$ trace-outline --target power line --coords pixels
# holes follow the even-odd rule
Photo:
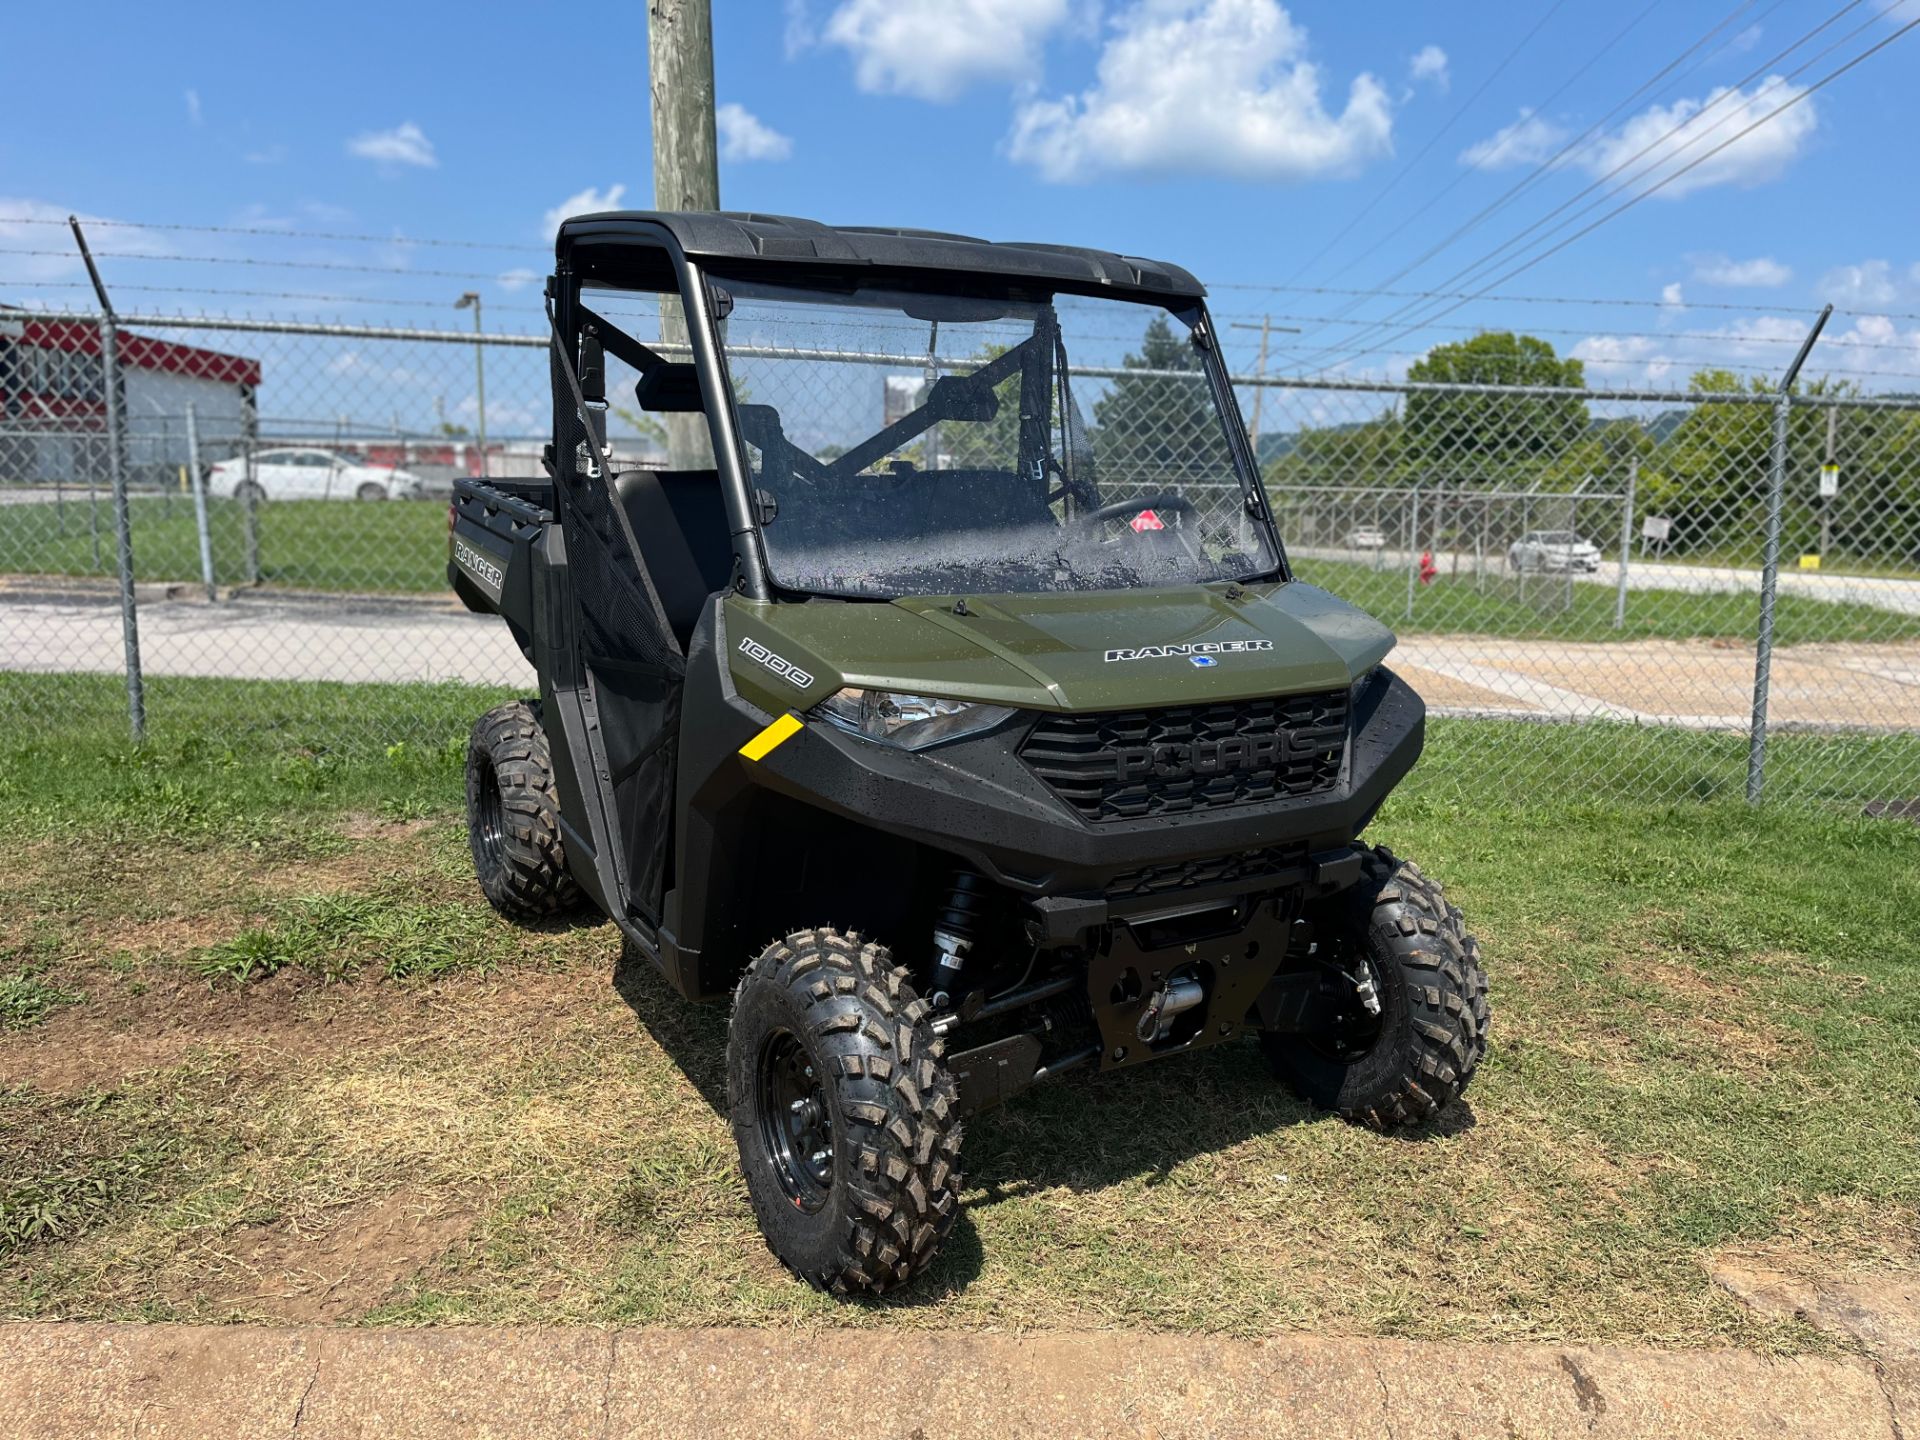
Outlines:
[[[1328,279],[1337,279],[1363,263],[1463,183],[1471,172],[1463,168],[1458,171],[1449,182],[1394,226],[1385,228],[1374,242],[1358,254],[1350,257]],[[1547,97],[1534,106],[1524,107],[1527,115],[1543,113],[1570,88],[1582,78],[1629,33],[1657,9],[1662,7],[1664,0],[1654,0],[1604,45],[1598,49]],[[1751,4],[1753,0],[1741,0],[1734,14]],[[1775,0],[1776,6],[1786,0]]]
[[[1689,127],[1697,127],[1704,117],[1731,96],[1741,96],[1743,107],[1751,107],[1760,95],[1800,74],[1875,22],[1871,18],[1799,65],[1787,77],[1774,77],[1750,98],[1743,94],[1742,87],[1749,81],[1762,74],[1864,1],[1849,0],[1842,8],[1751,71],[1699,109],[1665,130],[1634,153],[1476,260],[1458,269],[1439,285],[1444,288],[1463,282],[1474,283],[1474,277],[1501,262],[1498,257],[1522,244],[1556,217],[1573,207],[1649,154],[1661,150]],[[1546,229],[1545,235],[1550,236],[1602,205],[1609,199],[1706,138],[1743,111],[1736,109],[1695,134],[1676,149],[1670,150],[1605,193],[1593,199],[1558,224]],[[1389,329],[1418,309],[1418,305],[1403,305],[1373,323],[1381,330]],[[1727,146],[1722,144],[1662,180],[1655,189],[1662,188]],[[1417,268],[1444,246],[1444,242],[1388,279],[1389,284]],[[1780,113],[1811,92],[1803,91],[1799,97],[1776,107],[1747,131]],[[1547,165],[1555,164],[1560,157],[1556,156]],[[1350,313],[1355,307],[1349,305],[1344,313]]]
[[[1739,140],[1812,95],[1919,26],[1920,18],[1910,22],[1826,74],[1805,89],[1727,139],[1569,236],[1531,257],[1468,297],[1483,298],[1488,292],[1561,251],[1617,216],[1655,194]],[[1436,313],[1422,317],[1401,328],[1403,334],[1452,313],[1468,301],[1461,300]],[[1362,349],[1354,358],[1371,352]]]
[[[1414,156],[1332,237],[1288,278],[1295,279],[1308,272],[1343,239],[1411,173],[1451,127],[1470,110],[1491,85],[1565,5],[1566,0],[1556,0],[1550,8],[1484,78],[1472,94],[1454,110]]]
[[[1749,8],[1752,0],[1741,0],[1730,12],[1677,56],[1614,105],[1594,123],[1533,170],[1427,250],[1389,277],[1383,284],[1389,285],[1416,270],[1521,196],[1577,147],[1599,132],[1617,116],[1657,86]],[[1359,308],[1356,303],[1341,307],[1337,315],[1342,318]]]
[[[1750,71],[1735,83],[1722,89],[1720,94],[1676,125],[1672,125],[1631,156],[1627,157],[1605,174],[1589,183],[1583,188],[1530,223],[1505,240],[1491,252],[1462,267],[1439,284],[1445,288],[1491,263],[1495,256],[1523,243],[1530,234],[1547,223],[1562,211],[1576,204],[1591,194],[1633,163],[1650,152],[1665,145],[1672,138],[1692,125],[1697,125],[1705,115],[1733,96],[1741,96],[1741,87],[1765,73],[1768,69],[1794,52],[1846,13],[1864,4],[1864,0],[1847,0],[1847,4],[1827,17],[1812,29],[1792,42],[1782,50]],[[1510,204],[1559,165],[1566,157],[1571,155],[1609,125],[1615,116],[1636,102],[1644,92],[1680,63],[1694,50],[1698,50],[1722,29],[1734,21],[1740,12],[1737,7],[1735,12],[1730,13],[1711,31],[1697,40],[1663,71],[1645,83],[1626,99],[1589,127],[1572,138],[1551,156],[1537,164],[1534,169],[1493,202],[1468,219],[1426,250],[1386,278],[1383,284],[1392,284],[1419,269],[1439,253],[1446,252],[1455,241],[1462,238],[1499,213],[1504,206]],[[1696,135],[1682,150],[1692,145],[1720,127],[1728,117],[1723,117],[1712,126]],[[1382,328],[1397,321],[1407,312],[1408,307],[1402,307],[1378,322]],[[1358,305],[1349,305],[1342,310],[1342,315],[1350,315]],[[1604,195],[1593,204],[1603,204]],[[1844,38],[1850,38],[1860,32],[1854,31]],[[1815,61],[1809,60],[1802,66],[1810,65]],[[1662,159],[1669,159],[1673,156],[1667,156]],[[1650,164],[1646,169],[1653,169]]]

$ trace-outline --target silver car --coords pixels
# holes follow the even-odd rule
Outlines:
[[[1602,557],[1599,548],[1570,530],[1544,530],[1526,533],[1510,547],[1507,556],[1509,569],[1518,573],[1594,573],[1599,569]]]

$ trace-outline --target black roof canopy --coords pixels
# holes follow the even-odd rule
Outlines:
[[[1111,289],[1170,297],[1202,297],[1205,289],[1186,269],[1168,263],[1093,249],[1024,242],[994,242],[941,232],[873,227],[835,227],[804,219],[747,212],[678,212],[620,211],[574,216],[561,224],[555,244],[561,254],[577,244],[647,237],[663,227],[686,255],[697,260],[739,260],[761,265],[787,264],[889,270],[938,270],[999,276],[1092,291]]]

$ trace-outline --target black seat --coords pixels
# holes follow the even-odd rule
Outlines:
[[[613,488],[631,532],[631,539],[666,612],[668,621],[683,654],[710,596],[731,586],[734,556],[724,502],[716,470],[689,471],[630,470],[614,476]]]

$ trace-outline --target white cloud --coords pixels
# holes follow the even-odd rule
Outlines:
[[[1775,75],[1746,91],[1721,86],[1700,100],[1680,99],[1669,105],[1654,105],[1630,119],[1621,129],[1581,147],[1575,158],[1598,177],[1625,165],[1619,181],[1633,180],[1637,189],[1678,174],[1658,195],[1669,200],[1718,185],[1754,186],[1779,177],[1805,149],[1818,125],[1818,113],[1811,99],[1792,103],[1807,91]],[[1716,147],[1731,141],[1726,148],[1706,158]],[[1763,121],[1747,135],[1740,132]],[[1690,163],[1696,168],[1679,174]]]
[[[1556,153],[1567,138],[1567,132],[1530,108],[1523,108],[1514,122],[1462,152],[1458,158],[1462,164],[1478,169],[1493,170],[1511,167],[1538,165]]]
[[[1760,257],[1736,261],[1723,254],[1689,255],[1694,281],[1711,286],[1737,288],[1773,288],[1786,284],[1792,277],[1792,268],[1769,257]]]
[[[1900,290],[1888,261],[1881,259],[1873,259],[1854,264],[1841,266],[1830,271],[1820,280],[1817,290],[1821,298],[1842,306],[1872,305],[1893,303],[1899,296]]]
[[[617,183],[609,186],[603,191],[591,186],[573,194],[545,213],[543,224],[545,238],[551,240],[562,221],[571,216],[619,209],[626,187]]]
[[[187,113],[191,124],[197,127],[203,124],[203,115],[201,101],[196,89],[189,88],[184,91],[184,97]]]
[[[1048,35],[1072,18],[1070,0],[843,0],[825,22],[822,39],[849,51],[855,59],[855,81],[863,92],[904,94],[931,101],[951,101],[977,83],[1029,84],[1038,78],[1042,48]],[[804,9],[788,11],[788,50],[795,49],[795,36],[807,34]]]
[[[1017,110],[1008,152],[1055,182],[1081,181],[1105,172],[1149,172],[1192,169],[1249,180],[1295,180],[1353,171],[1392,148],[1392,108],[1385,89],[1372,74],[1362,73],[1352,81],[1344,110],[1332,114],[1323,103],[1320,68],[1307,58],[1307,36],[1275,0],[1142,0],[1116,20],[1115,33],[1100,53],[1095,86],[1075,96],[1027,102]]]
[[[82,278],[85,272],[66,221],[74,208],[33,199],[0,197],[0,284]],[[119,254],[170,254],[173,250],[163,233],[115,223],[94,214],[77,212],[95,257]],[[24,250],[44,251],[48,254],[3,253]]]
[[[813,25],[808,0],[784,0],[783,52],[786,59],[792,60],[815,44],[818,38]]]
[[[433,145],[417,124],[408,121],[390,130],[364,133],[348,141],[346,150],[353,155],[374,161],[384,167],[410,166],[420,168],[435,168],[438,162]]]
[[[257,165],[275,165],[283,162],[288,156],[288,148],[283,144],[277,143],[246,152],[242,157],[246,163]]]
[[[730,102],[718,106],[715,117],[720,147],[720,157],[729,161],[785,160],[792,154],[792,141],[789,137],[774,130],[740,105]]]
[[[1439,46],[1430,44],[1425,46],[1414,55],[1409,66],[1410,78],[1415,81],[1431,81],[1444,93],[1450,86],[1449,60],[1446,52]]]
[[[1678,282],[1673,282],[1663,287],[1661,294],[1661,302],[1664,307],[1681,309],[1685,309],[1685,304],[1682,284]]]
[[[497,277],[496,282],[501,289],[511,292],[520,290],[542,278],[538,271],[524,267],[518,267],[502,273]]]

